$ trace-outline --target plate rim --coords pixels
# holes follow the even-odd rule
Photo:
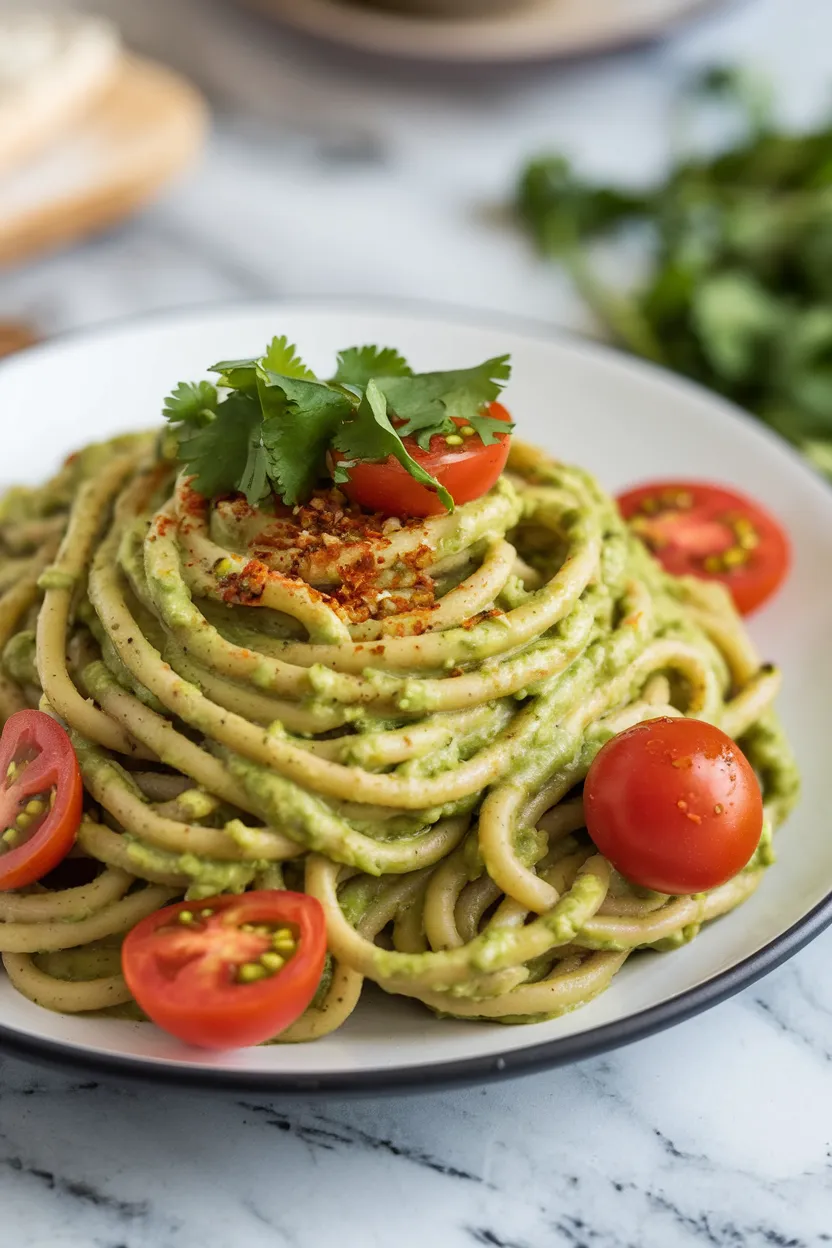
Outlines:
[[[247,11],[285,31],[325,47],[347,49],[353,54],[376,59],[393,58],[406,64],[473,67],[539,65],[613,55],[634,47],[649,46],[697,23],[719,15],[721,10],[739,7],[748,0],[690,0],[690,8],[657,20],[643,20],[628,31],[616,31],[594,38],[562,39],[541,43],[538,38],[507,53],[475,43],[462,46],[459,36],[467,24],[474,25],[477,19],[430,17],[387,11],[359,11],[354,18],[347,12],[335,33],[326,27],[326,19],[335,6],[332,0],[316,0],[316,12],[311,19],[302,17],[284,0],[237,0]],[[451,25],[456,36],[453,47],[433,40],[430,36]],[[374,18],[378,32],[372,44],[361,34]],[[503,16],[503,27],[519,19],[509,14]]]
[[[314,1095],[369,1096],[393,1092],[407,1094],[476,1085],[524,1076],[594,1057],[658,1033],[714,1007],[782,965],[832,924],[832,885],[824,898],[790,927],[733,966],[636,1014],[580,1032],[513,1051],[396,1068],[317,1074],[280,1071],[237,1071],[131,1056],[90,1051],[68,1042],[23,1034],[0,1021],[0,1051],[44,1065],[128,1078],[132,1082],[171,1085],[192,1089]],[[825,481],[789,444],[736,405],[695,382],[607,344],[545,320],[431,300],[370,295],[277,295],[237,301],[214,301],[135,313],[64,331],[0,361],[0,379],[20,365],[68,345],[90,341],[136,327],[182,323],[186,320],[254,314],[270,306],[290,305],[306,312],[332,313],[333,308],[396,313],[427,321],[490,329],[502,327],[508,332],[602,358],[613,357],[617,365],[704,399],[772,443],[819,486]]]
[[[174,1086],[190,1090],[317,1096],[333,1093],[351,1098],[393,1093],[411,1094],[482,1085],[540,1073],[592,1058],[653,1036],[719,1005],[784,964],[832,924],[832,890],[819,904],[782,934],[745,959],[699,985],[640,1012],[593,1029],[503,1054],[374,1071],[312,1075],[299,1072],[231,1071],[215,1067],[191,1066],[161,1060],[91,1052],[47,1038],[26,1037],[0,1023],[0,1050],[14,1057],[27,1059],[53,1069],[57,1067],[128,1078],[132,1083]]]

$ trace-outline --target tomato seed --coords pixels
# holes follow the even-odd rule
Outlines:
[[[260,963],[272,974],[280,970],[285,964],[286,959],[276,952],[272,951],[268,951],[260,956]]]
[[[254,983],[268,976],[266,968],[256,963],[246,963],[239,967],[237,973],[237,981],[240,983]]]

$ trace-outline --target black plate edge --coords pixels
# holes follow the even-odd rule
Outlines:
[[[44,1066],[126,1078],[132,1083],[176,1086],[180,1089],[268,1094],[372,1096],[392,1093],[407,1094],[466,1087],[522,1077],[589,1059],[659,1033],[720,1004],[784,964],[832,924],[832,893],[778,938],[734,966],[698,986],[645,1011],[585,1032],[503,1055],[481,1057],[395,1070],[318,1076],[260,1072],[247,1073],[143,1061],[134,1058],[88,1053],[55,1041],[25,1037],[0,1024],[0,1046],[6,1054]]]
[[[122,1076],[135,1083],[174,1086],[189,1089],[276,1094],[371,1096],[392,1093],[412,1094],[518,1078],[591,1058],[659,1033],[725,1001],[786,962],[832,924],[832,891],[791,927],[745,959],[699,985],[646,1010],[613,1023],[511,1053],[392,1070],[319,1076],[258,1072],[247,1073],[186,1066],[88,1052],[51,1040],[24,1036],[0,1023],[0,1050],[53,1069],[57,1067],[110,1076]],[[379,308],[488,328],[500,327],[542,339],[570,339],[602,354],[612,353],[642,369],[667,377],[683,387],[696,391],[752,425],[803,466],[805,472],[820,483],[822,479],[792,447],[739,408],[704,387],[609,345],[540,319],[422,299],[363,295],[295,295],[287,294],[237,301],[213,301],[131,314],[60,333],[0,362],[0,371],[14,366],[15,360],[45,352],[55,345],[132,325],[181,320],[184,316],[231,315],[283,303],[321,309],[336,304],[361,309]]]

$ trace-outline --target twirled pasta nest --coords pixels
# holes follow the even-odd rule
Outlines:
[[[40,491],[11,491],[0,510],[0,642],[5,646],[0,712],[41,705],[68,724],[89,797],[78,843],[97,873],[78,887],[0,895],[0,945],[8,973],[19,990],[44,1006],[67,1011],[98,1010],[130,1000],[117,966],[120,935],[173,897],[289,885],[318,897],[327,915],[330,966],[312,1008],[280,1039],[314,1039],[339,1027],[358,1002],[364,977],[448,1015],[514,1022],[552,1016],[583,1003],[605,988],[633,950],[673,948],[753,893],[770,858],[770,832],[785,816],[797,792],[793,763],[771,707],[780,675],[761,665],[727,597],[718,586],[667,577],[625,527],[613,503],[587,474],[515,441],[506,475],[488,495],[450,514],[404,523],[359,515],[335,492],[319,492],[306,507],[263,512],[234,497],[208,504],[158,454],[149,435],[88,448]],[[597,750],[615,732],[657,715],[703,717],[739,740],[763,783],[767,821],[761,846],[744,872],[708,895],[672,898],[631,888],[595,850],[584,829],[580,785]]]

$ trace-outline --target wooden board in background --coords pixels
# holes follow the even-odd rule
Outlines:
[[[153,62],[127,57],[113,85],[85,117],[48,150],[0,179],[0,265],[18,263],[112,225],[141,206],[196,156],[206,132],[207,108],[201,96],[193,86],[172,71]]]
[[[0,77],[7,89],[0,89],[0,175],[28,161],[79,122],[115,82],[122,65],[122,51],[117,31],[108,22],[71,13],[52,17],[45,13],[28,15],[20,9],[6,17],[0,0]],[[47,49],[40,61],[36,56],[33,67],[27,60],[27,40],[46,37]],[[9,88],[3,73],[3,62],[10,60],[16,70]]]

